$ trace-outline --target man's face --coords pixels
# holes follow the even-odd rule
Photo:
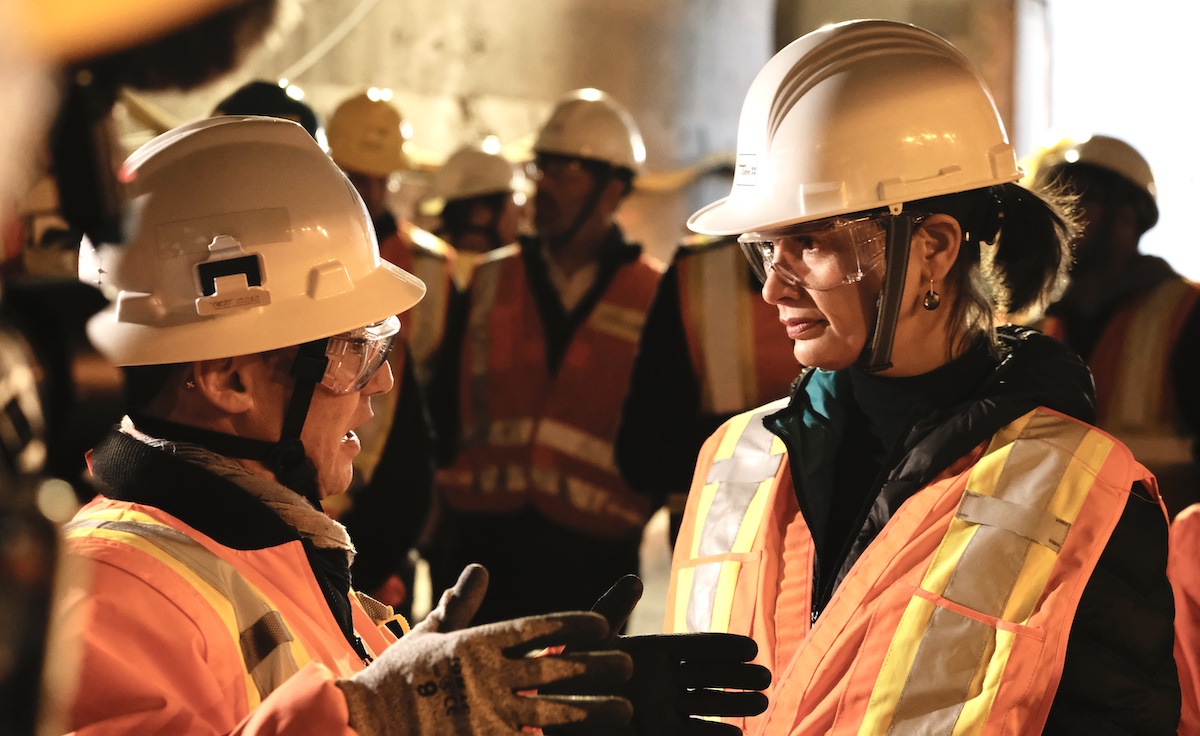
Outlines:
[[[315,387],[301,434],[306,455],[316,470],[319,492],[322,499],[343,493],[348,489],[353,475],[353,461],[362,448],[355,430],[364,425],[374,416],[370,403],[370,396],[386,393],[393,387],[394,381],[389,364],[385,360],[360,389],[338,394],[322,383]],[[256,409],[249,435],[266,440],[278,440],[295,382],[290,373],[297,349],[287,349],[262,356],[261,374],[266,379],[253,381],[253,389]]]
[[[370,402],[370,396],[385,393],[393,388],[394,381],[389,364],[385,362],[362,390],[342,395],[335,394],[323,385],[316,386],[301,435],[301,439],[308,457],[316,469],[319,489],[322,499],[343,493],[349,488],[353,473],[353,461],[362,449],[354,430],[364,425],[374,416]]]
[[[567,233],[587,204],[599,182],[594,171],[587,163],[575,158],[550,155],[539,155],[536,162],[537,174],[534,222],[539,236],[553,239]]]

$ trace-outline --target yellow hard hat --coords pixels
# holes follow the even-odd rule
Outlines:
[[[387,176],[408,168],[408,161],[403,149],[408,136],[401,112],[391,103],[363,92],[344,101],[335,109],[326,126],[326,131],[330,155],[337,164],[345,170],[376,176]]]
[[[1047,184],[1066,168],[1073,166],[1089,166],[1105,170],[1120,177],[1132,185],[1138,194],[1140,213],[1144,232],[1154,226],[1159,216],[1156,198],[1156,185],[1151,167],[1142,155],[1128,143],[1110,136],[1091,135],[1080,137],[1067,137],[1040,151],[1033,158],[1028,177],[1035,183],[1041,185]]]

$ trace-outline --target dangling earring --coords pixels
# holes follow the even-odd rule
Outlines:
[[[933,289],[933,280],[931,279],[929,288],[924,296],[923,303],[924,309],[931,311],[936,310],[940,304],[940,295]]]

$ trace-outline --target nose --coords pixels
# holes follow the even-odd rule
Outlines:
[[[799,296],[799,287],[793,285],[780,274],[777,269],[767,269],[766,278],[761,291],[762,298],[769,304],[777,305],[787,300],[793,300]]]
[[[382,365],[371,378],[363,389],[363,394],[369,396],[379,394],[385,394],[391,390],[394,386],[395,382],[390,363],[385,360]]]

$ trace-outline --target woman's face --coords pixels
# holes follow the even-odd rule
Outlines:
[[[850,367],[860,358],[872,334],[877,317],[877,302],[882,286],[884,258],[869,256],[874,250],[858,260],[862,271],[861,280],[821,289],[805,286],[802,263],[790,269],[794,278],[780,272],[787,268],[768,269],[762,292],[764,300],[777,307],[780,320],[793,344],[793,353],[800,365],[830,370]],[[882,371],[886,375],[917,375],[947,362],[950,351],[946,328],[953,297],[942,280],[957,254],[957,246],[950,250],[936,246],[939,240],[957,243],[954,238],[961,236],[954,219],[935,214],[913,236],[891,358],[892,368]],[[931,276],[942,298],[940,307],[933,312],[922,306]],[[944,238],[937,235],[947,229],[945,220],[955,224]],[[764,233],[765,239],[778,233]],[[793,254],[789,261],[799,263]]]
[[[863,242],[837,242],[845,238],[789,237],[778,231],[760,234],[764,240],[779,239],[774,249],[775,267],[766,270],[762,295],[765,301],[777,307],[780,321],[793,345],[793,353],[800,365],[832,370],[848,367],[853,364],[863,352],[875,323],[876,303],[882,284],[883,265],[882,250],[876,241],[873,257],[843,258],[841,262],[861,266],[861,279],[855,282],[829,286],[830,278],[817,289],[804,285],[817,270],[808,268],[807,263],[820,259],[819,251],[826,247],[861,248]],[[850,264],[841,268],[849,277],[854,270]],[[819,232],[822,228],[819,223],[812,229]],[[881,227],[874,235],[882,235]]]

